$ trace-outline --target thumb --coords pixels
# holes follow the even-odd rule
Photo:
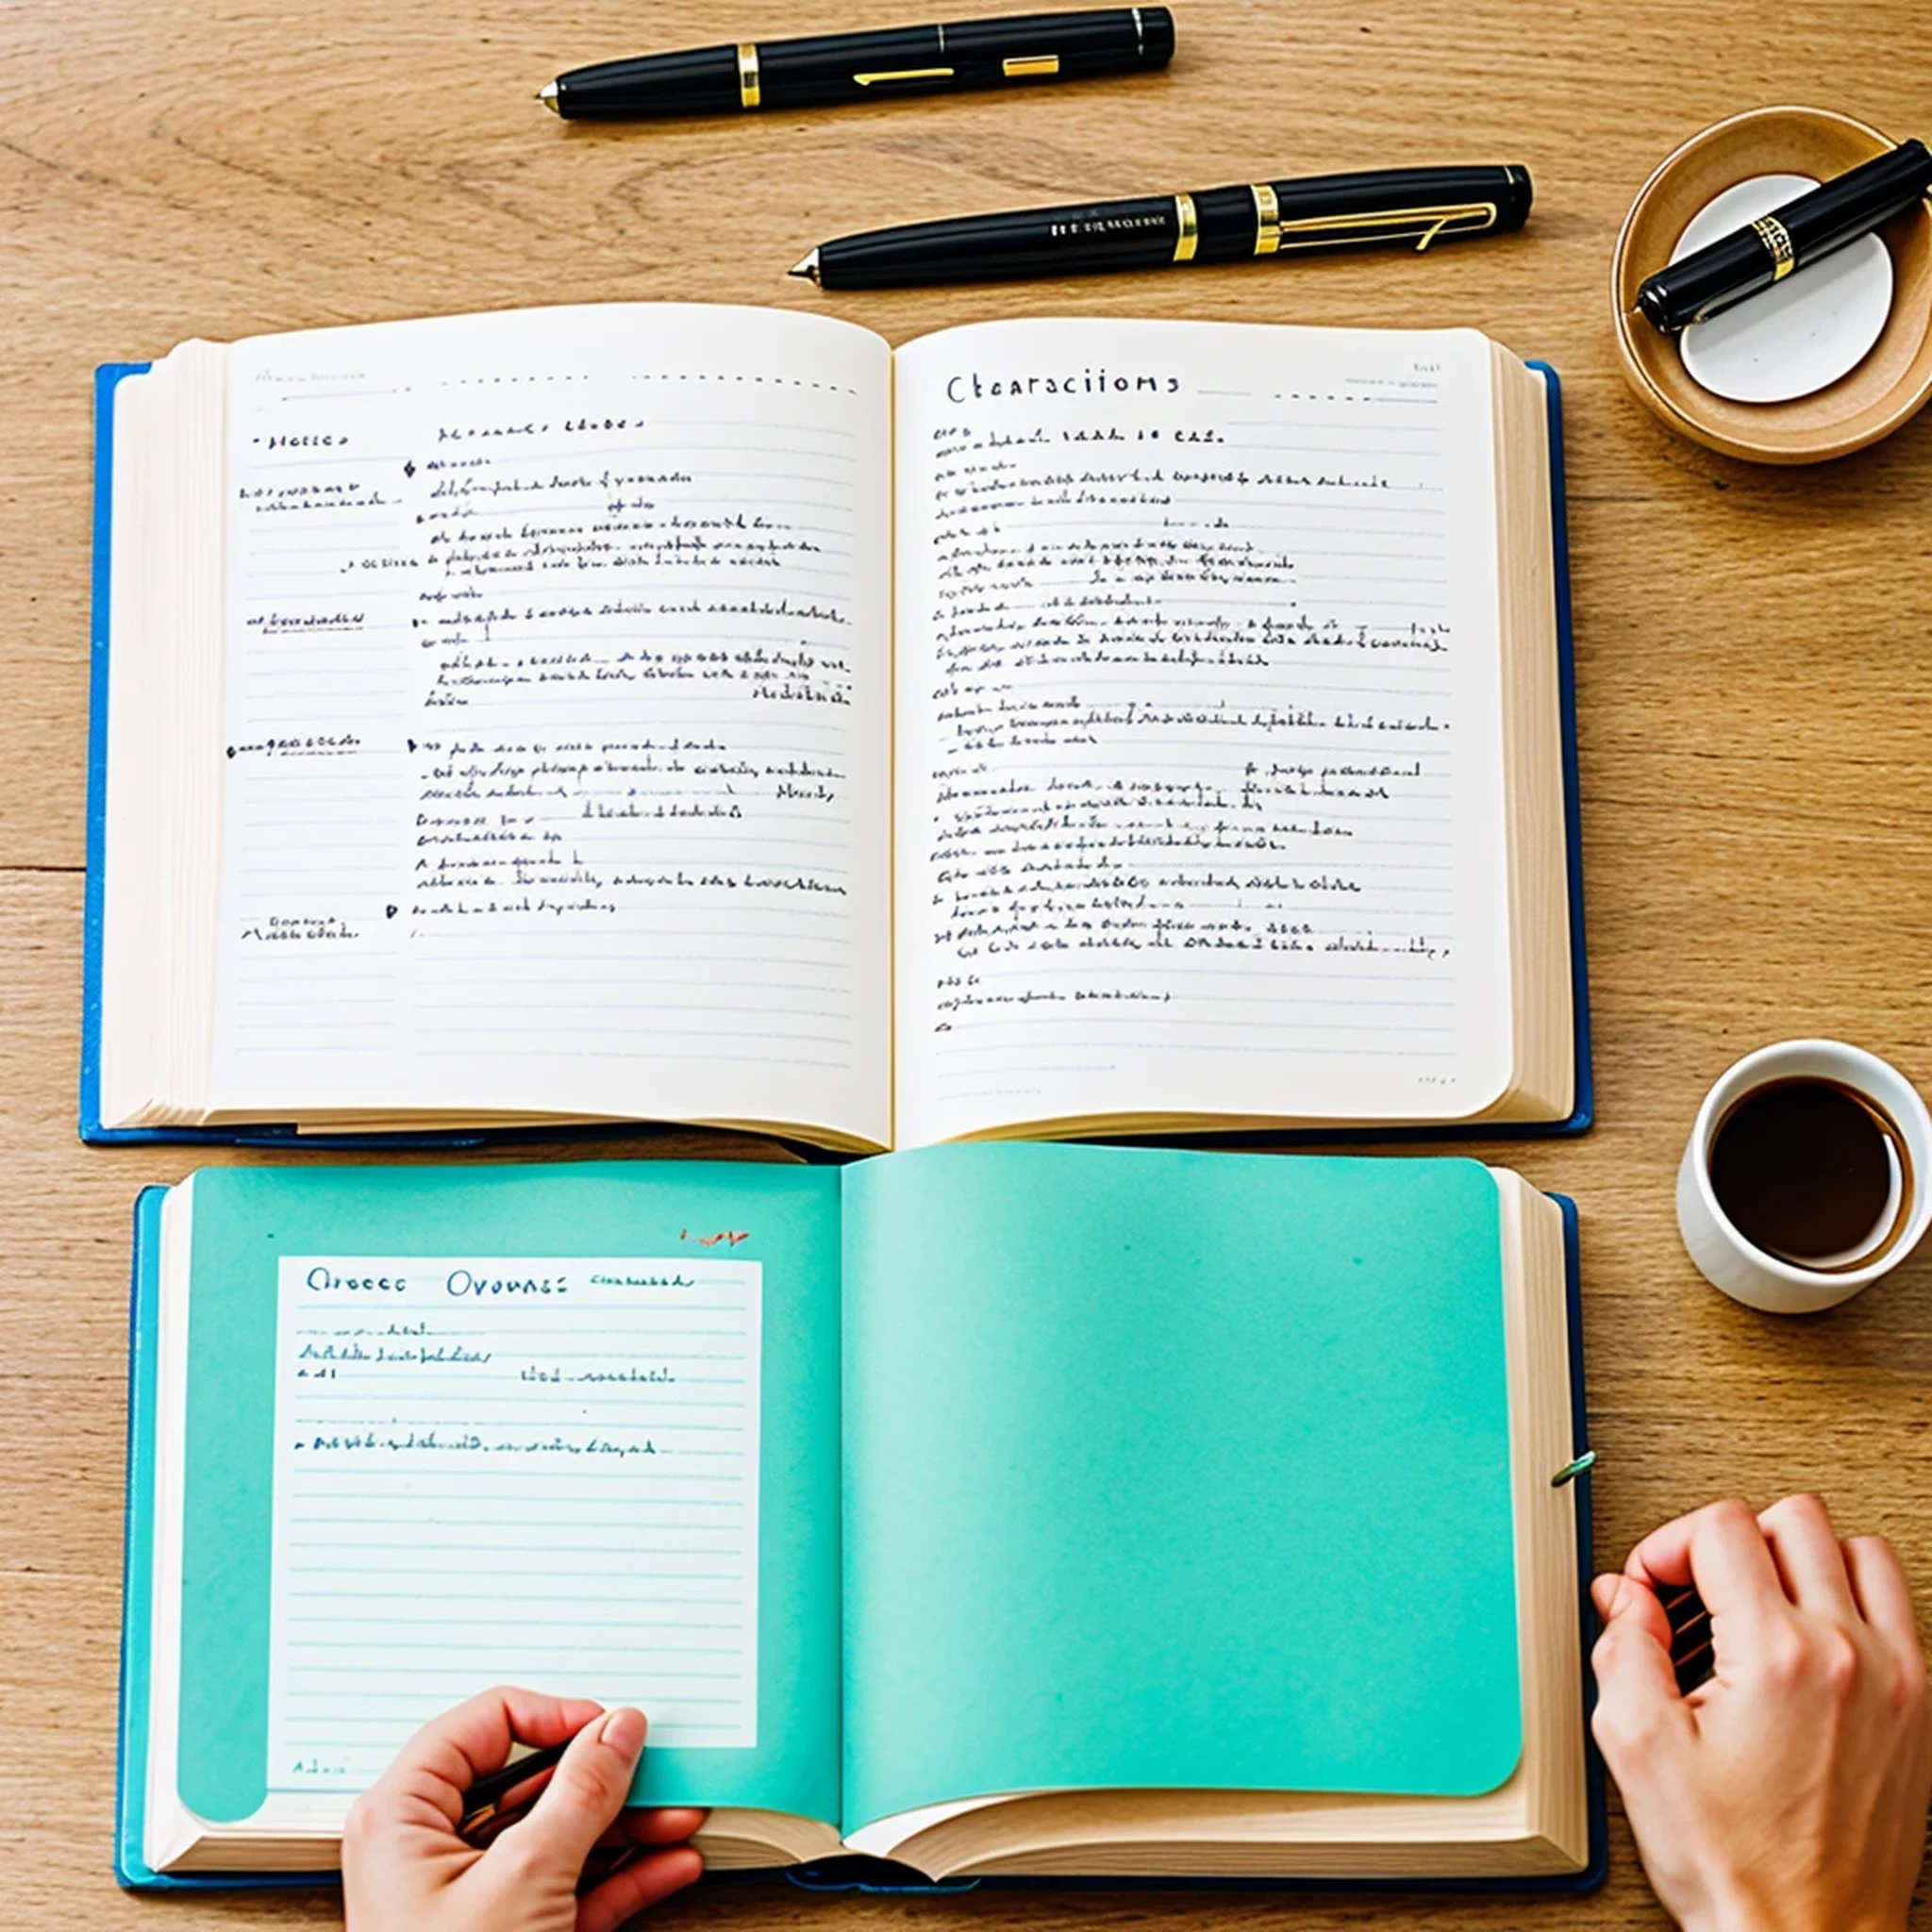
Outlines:
[[[1690,1732],[1692,1719],[1677,1689],[1669,1649],[1669,1623],[1654,1592],[1632,1576],[1601,1579],[1591,1593],[1607,1622],[1591,1657],[1599,1695],[1591,1727],[1612,1771],[1622,1783],[1625,1770],[1671,1737]]]
[[[503,1840],[519,1839],[523,1855],[566,1876],[574,1888],[592,1847],[623,1810],[644,1742],[647,1723],[636,1708],[619,1706],[576,1733],[550,1780],[525,1817],[503,1834]]]

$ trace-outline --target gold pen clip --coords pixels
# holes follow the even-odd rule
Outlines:
[[[1363,230],[1382,228],[1394,230],[1382,239],[1396,241],[1416,240],[1416,253],[1424,252],[1439,236],[1482,232],[1494,226],[1498,216],[1496,204],[1484,203],[1397,208],[1343,215],[1331,215],[1279,222],[1275,250],[1291,250],[1346,244],[1361,240]]]
[[[951,66],[936,66],[905,70],[857,73],[851,77],[858,86],[867,88],[880,84],[921,80],[952,78],[956,70]]]

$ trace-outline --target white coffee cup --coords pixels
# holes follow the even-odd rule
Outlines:
[[[1734,1063],[1710,1089],[1700,1108],[1678,1171],[1676,1200],[1680,1231],[1690,1257],[1706,1278],[1732,1298],[1756,1308],[1777,1313],[1813,1312],[1838,1305],[1893,1269],[1911,1253],[1932,1220],[1932,1117],[1911,1083],[1884,1059],[1844,1042],[1814,1039],[1782,1041],[1757,1050]],[[1867,1239],[1828,1264],[1810,1269],[1771,1254],[1746,1239],[1724,1213],[1713,1189],[1709,1159],[1720,1126],[1744,1096],[1777,1080],[1827,1080],[1859,1094],[1897,1129],[1886,1138],[1892,1171],[1890,1199]]]

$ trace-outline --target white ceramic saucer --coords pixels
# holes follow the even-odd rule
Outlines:
[[[1891,258],[1883,241],[1874,233],[1856,242],[1707,322],[1688,326],[1678,340],[1683,365],[1695,382],[1719,396],[1744,403],[1777,403],[1810,394],[1840,379],[1864,359],[1885,327],[1894,291]],[[1789,202],[1819,184],[1807,175],[1763,175],[1737,183],[1707,204],[1688,224],[1672,255],[1674,261]]]

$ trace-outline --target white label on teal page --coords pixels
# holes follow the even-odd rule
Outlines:
[[[286,1256],[279,1259],[268,1743],[271,1790],[330,1790],[366,1788],[420,1724],[499,1682],[644,1708],[656,1745],[746,1749],[757,1746],[759,1413],[762,1265],[748,1260],[377,1255]]]

